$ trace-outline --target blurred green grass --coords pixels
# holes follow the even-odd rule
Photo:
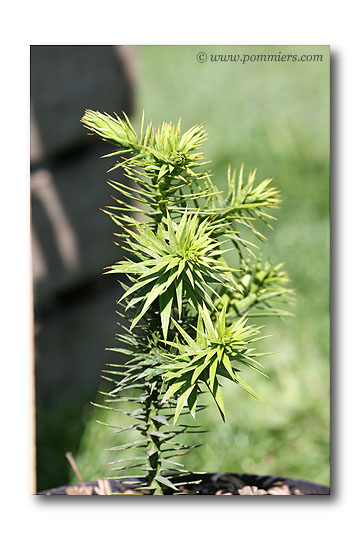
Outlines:
[[[276,262],[284,260],[296,292],[295,317],[284,320],[255,320],[266,325],[266,333],[273,335],[259,345],[259,349],[275,351],[264,361],[270,381],[249,372],[247,379],[264,398],[264,402],[257,402],[236,386],[225,384],[224,393],[227,416],[226,425],[222,422],[213,403],[197,418],[208,432],[202,436],[203,446],[183,458],[184,465],[192,470],[238,472],[295,477],[326,484],[330,482],[329,457],[330,408],[329,381],[329,60],[329,47],[252,46],[143,46],[138,48],[139,64],[139,82],[137,90],[137,111],[134,124],[139,125],[142,108],[155,123],[182,118],[183,131],[200,122],[207,130],[210,139],[204,145],[205,156],[210,159],[214,182],[220,187],[224,187],[228,163],[238,169],[243,161],[247,170],[257,167],[258,180],[274,176],[274,185],[281,189],[283,201],[274,230],[267,233],[268,245],[264,252]],[[104,418],[104,413],[86,407],[86,426],[76,459],[85,478],[90,480],[104,475],[106,462],[110,456],[101,449],[120,443],[112,431],[95,423],[94,418]],[[261,54],[292,53],[323,54],[323,63],[228,63],[197,62],[196,55],[200,50],[209,53]]]

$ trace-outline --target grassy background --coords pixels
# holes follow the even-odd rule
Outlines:
[[[228,163],[237,168],[244,162],[246,171],[257,166],[259,180],[271,176],[282,193],[282,206],[277,215],[279,221],[274,231],[267,233],[269,246],[265,250],[275,262],[284,260],[297,295],[295,317],[282,320],[265,320],[266,332],[273,336],[260,344],[263,349],[275,352],[264,361],[270,381],[249,372],[247,379],[264,398],[264,403],[258,402],[234,385],[226,384],[223,392],[227,411],[227,423],[223,424],[213,404],[197,418],[210,433],[202,435],[203,446],[183,458],[184,465],[193,470],[239,472],[284,475],[326,484],[330,482],[329,463],[329,132],[329,49],[325,47],[143,46],[138,48],[139,76],[135,125],[139,125],[142,108],[156,123],[165,120],[177,120],[180,115],[184,131],[196,123],[204,124],[210,137],[204,146],[205,155],[212,161],[211,166],[217,186],[224,186]],[[103,475],[108,455],[100,450],[114,443],[113,432],[94,423],[94,417],[104,419],[104,414],[85,406],[85,429],[76,460],[85,478],[90,480]],[[221,54],[278,54],[323,54],[323,62],[263,62],[242,64],[233,62],[197,62],[196,55],[199,51]]]

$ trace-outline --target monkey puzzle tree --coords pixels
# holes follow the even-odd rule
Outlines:
[[[223,420],[226,416],[221,387],[221,378],[229,379],[257,399],[261,399],[241,375],[246,367],[264,375],[253,344],[263,337],[261,328],[248,323],[248,315],[282,316],[289,314],[279,307],[279,302],[289,300],[293,292],[287,288],[288,279],[280,264],[275,265],[254,254],[255,244],[249,240],[249,232],[261,242],[266,239],[257,226],[259,220],[269,225],[274,218],[268,211],[279,207],[279,193],[268,178],[256,185],[254,170],[245,179],[243,165],[238,175],[228,167],[227,193],[219,191],[211,177],[199,148],[207,138],[203,127],[198,124],[181,135],[180,124],[164,123],[156,130],[151,122],[145,127],[143,114],[139,135],[126,116],[122,119],[88,109],[81,120],[86,128],[119,149],[103,157],[116,158],[111,171],[120,167],[130,182],[109,181],[110,186],[121,194],[115,206],[107,207],[105,211],[119,228],[117,234],[125,257],[106,269],[107,273],[124,274],[122,295],[118,302],[122,310],[121,333],[116,337],[124,346],[110,349],[122,355],[122,360],[115,364],[107,364],[104,377],[113,387],[104,394],[104,402],[95,405],[129,416],[132,421],[123,427],[115,426],[118,432],[130,430],[137,432],[139,438],[111,449],[122,453],[119,458],[111,463],[116,478],[126,479],[125,483],[142,482],[134,488],[148,489],[154,495],[162,494],[166,488],[176,492],[182,483],[181,474],[190,472],[174,459],[197,445],[188,445],[179,441],[179,434],[197,432],[198,426],[181,423],[180,417],[190,412],[193,417],[205,406],[198,402],[202,393],[210,392]],[[237,254],[237,263],[230,266],[227,261],[231,252]],[[131,468],[142,472],[131,479]],[[121,408],[121,402],[127,402],[126,408]],[[127,458],[126,450],[133,453]]]

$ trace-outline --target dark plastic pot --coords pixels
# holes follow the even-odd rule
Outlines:
[[[207,474],[192,474],[181,477],[181,481],[186,484],[181,488],[184,494],[193,495],[233,495],[252,494],[250,493],[239,493],[239,491],[246,486],[251,486],[261,490],[268,491],[280,486],[286,487],[286,493],[267,493],[265,494],[304,495],[330,495],[330,487],[302,480],[273,476],[261,476],[242,474],[209,473]],[[72,486],[63,486],[39,492],[38,495],[68,495],[67,490]],[[129,487],[116,480],[110,480],[112,493],[120,493],[129,494]],[[91,486],[95,487],[99,484],[96,481],[92,482],[85,482],[85,486]],[[172,495],[173,491],[169,490],[164,495]],[[178,477],[171,477],[172,481],[176,481]],[[71,487],[75,486],[80,487],[80,483]],[[98,495],[93,490],[93,495]],[[144,495],[149,494],[145,490]]]

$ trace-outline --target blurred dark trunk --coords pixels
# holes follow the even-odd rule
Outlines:
[[[129,116],[133,113],[134,73],[131,56],[135,48],[106,46],[41,46],[31,46],[31,195],[35,352],[37,463],[37,489],[68,482],[68,468],[64,455],[67,450],[76,452],[85,422],[89,403],[94,397],[100,382],[99,373],[107,359],[105,347],[113,345],[116,328],[115,301],[120,294],[119,287],[114,279],[102,276],[103,268],[121,258],[119,249],[112,241],[115,225],[98,208],[111,204],[110,189],[106,183],[106,171],[110,164],[98,158],[108,150],[97,138],[88,136],[80,120],[86,108],[120,112],[124,110]],[[114,179],[122,177],[119,173],[111,175]]]

